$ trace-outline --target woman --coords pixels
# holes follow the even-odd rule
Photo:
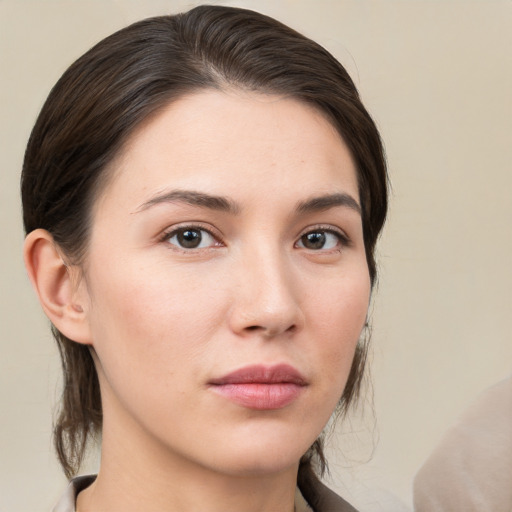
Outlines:
[[[46,315],[50,318],[62,358],[65,384],[60,415],[55,426],[55,445],[66,475],[76,475],[88,441],[101,434],[101,463],[98,476],[75,479],[56,510],[236,511],[354,510],[320,483],[314,473],[324,470],[321,432],[335,408],[343,413],[358,394],[367,350],[362,332],[375,275],[374,247],[386,215],[387,191],[385,164],[379,134],[345,69],[323,48],[271,18],[243,9],[203,6],[180,15],[143,20],[106,38],[73,64],[54,87],[38,118],[27,147],[22,178],[22,194],[26,232],[25,264]]]

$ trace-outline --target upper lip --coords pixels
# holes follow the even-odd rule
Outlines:
[[[290,383],[302,386],[306,386],[307,382],[304,376],[299,371],[289,364],[280,364],[271,366],[261,365],[253,365],[240,368],[221,377],[212,379],[209,383],[213,385],[242,384],[267,384]]]

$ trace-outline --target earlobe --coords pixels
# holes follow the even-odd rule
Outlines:
[[[24,261],[31,282],[38,296],[42,308],[54,326],[63,334],[70,339],[79,343],[91,344],[89,325],[84,302],[86,298],[79,280],[77,268],[67,266],[50,233],[42,229],[37,229],[27,235],[24,246]]]

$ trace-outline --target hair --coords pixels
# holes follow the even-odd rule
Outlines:
[[[108,165],[119,153],[135,129],[178,98],[205,89],[238,89],[286,96],[311,105],[326,116],[347,144],[356,165],[367,263],[373,287],[376,278],[375,245],[386,216],[388,184],[383,146],[375,124],[363,105],[353,82],[341,64],[323,47],[270,17],[245,9],[216,6],[199,6],[185,13],[151,18],[135,23],[105,38],[71,65],[52,89],[37,119],[26,148],[21,181],[24,226],[27,233],[39,227],[48,231],[70,264],[80,265],[85,261],[91,226],[92,206],[108,175]],[[101,433],[102,411],[99,382],[89,347],[69,339],[53,327],[62,362],[63,391],[60,409],[54,425],[54,441],[59,460],[68,478],[76,473],[82,461],[89,439]],[[342,414],[358,396],[365,365],[368,340],[363,338],[358,344],[349,376],[338,407]],[[299,471],[299,485],[326,467],[320,437],[302,458]]]

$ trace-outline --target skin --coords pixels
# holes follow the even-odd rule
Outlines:
[[[356,172],[349,150],[331,124],[317,111],[293,99],[234,91],[202,91],[176,101],[144,125],[132,137],[111,168],[112,177],[94,205],[92,232],[86,261],[78,279],[73,269],[56,271],[61,256],[46,233],[31,234],[27,240],[27,266],[47,312],[54,324],[73,340],[91,345],[99,374],[104,414],[101,469],[96,482],[78,496],[78,512],[102,510],[125,511],[292,511],[299,459],[322,431],[341,396],[367,312],[370,289],[361,222]],[[255,410],[235,403],[212,391],[209,381],[251,364],[273,365],[290,364],[304,376],[306,384],[292,403],[274,410]],[[231,204],[230,211],[197,204],[181,191],[220,196]],[[199,248],[182,248],[176,228],[203,229]],[[311,198],[336,196],[321,208],[311,207]],[[325,244],[311,245],[303,235],[310,233],[325,237]],[[56,278],[42,278],[47,260]]]

